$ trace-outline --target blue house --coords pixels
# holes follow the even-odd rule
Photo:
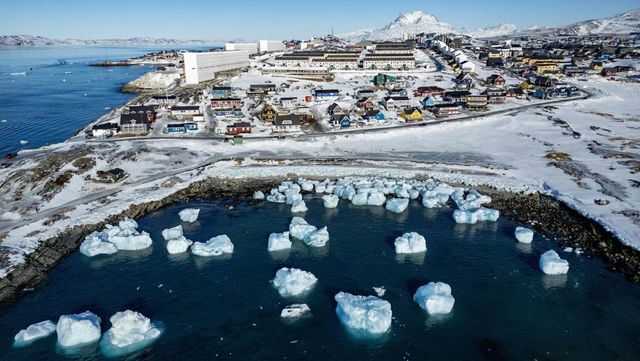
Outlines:
[[[547,97],[547,92],[543,89],[539,88],[535,90],[531,95],[532,96],[539,99],[546,99]]]
[[[213,112],[215,116],[226,117],[242,117],[243,115],[242,111],[238,109],[234,108],[223,108],[221,109],[217,109],[213,110]]]
[[[199,126],[195,123],[173,123],[171,124],[167,124],[166,129],[167,127],[167,133],[170,134],[178,134],[193,133],[197,131]]]
[[[381,123],[385,121],[385,117],[383,113],[379,110],[371,110],[367,112],[363,115],[363,119],[368,120],[366,121],[372,122]]]
[[[317,89],[313,91],[313,93],[314,99],[317,101],[322,100],[335,98],[340,96],[340,91],[337,89]]]
[[[434,106],[437,102],[434,96],[426,96],[421,102],[421,103],[425,109],[426,108]]]
[[[330,123],[333,127],[347,128],[351,126],[351,122],[350,118],[348,114],[336,114],[331,116]]]
[[[232,91],[231,87],[215,87],[215,86],[210,89],[209,93],[212,97],[219,98],[227,97],[231,95]]]

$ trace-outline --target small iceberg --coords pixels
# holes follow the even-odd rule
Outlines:
[[[71,348],[90,344],[96,342],[100,339],[101,335],[100,323],[101,319],[97,316],[89,311],[78,314],[64,315],[59,318],[56,327],[56,331],[59,345],[64,348]]]
[[[272,189],[270,193],[271,194],[266,197],[267,202],[278,203],[286,203],[286,197],[276,189]]]
[[[289,238],[289,232],[284,232],[282,233],[271,233],[268,240],[268,251],[271,252],[284,250],[291,249],[292,243]]]
[[[395,213],[401,213],[405,211],[408,207],[409,203],[409,199],[405,198],[394,198],[387,201],[385,206],[387,210],[388,210]]]
[[[45,321],[39,322],[31,325],[17,333],[14,338],[14,347],[21,347],[26,346],[40,339],[47,337],[56,331],[56,326],[50,319]]]
[[[324,247],[329,240],[329,234],[326,226],[322,228],[310,233],[301,240],[308,246],[313,247]]]
[[[118,251],[117,247],[113,243],[109,242],[107,236],[102,232],[94,232],[86,236],[84,241],[80,244],[79,250],[82,254],[88,257],[92,257],[100,255],[107,255],[117,253]]]
[[[286,319],[295,319],[304,317],[309,315],[311,310],[307,304],[292,304],[283,308],[281,312],[281,318]]]
[[[255,191],[253,195],[253,199],[256,200],[264,200],[265,196],[263,192],[259,191]]]
[[[184,209],[179,212],[179,216],[182,222],[192,223],[196,221],[199,215],[200,209],[189,208],[185,209]]]
[[[0,119],[0,123],[7,123],[8,120],[6,119],[2,119],[1,121]]]
[[[290,236],[296,239],[302,240],[308,235],[309,235],[317,230],[315,226],[308,224],[303,218],[299,217],[293,217],[289,227],[289,232]]]
[[[28,140],[21,140],[18,142],[22,145],[26,145],[28,142]]]
[[[275,277],[272,282],[282,297],[294,297],[303,295],[311,291],[317,282],[317,278],[312,273],[294,268],[286,268],[286,267],[278,270]]]
[[[110,319],[112,326],[105,334],[100,344],[101,349],[104,354],[109,357],[114,357],[128,354],[139,350],[146,347],[152,343],[160,336],[162,332],[150,319],[139,313],[129,310],[115,313]]]
[[[367,204],[368,196],[368,192],[360,192],[362,193],[358,193],[352,197],[351,201],[353,205],[359,206],[361,205],[365,205]]]
[[[308,209],[304,200],[300,199],[296,199],[292,204],[292,205],[291,209],[292,213],[303,213],[308,211]]]
[[[377,287],[373,287],[374,292],[375,292],[378,297],[382,297],[384,296],[386,292],[386,288],[384,286],[381,286]]]
[[[419,287],[412,299],[424,310],[431,314],[446,314],[450,313],[454,305],[455,301],[454,297],[451,294],[451,286],[442,282],[430,282],[429,284]]]
[[[367,205],[374,206],[380,206],[384,205],[386,201],[386,197],[384,193],[380,192],[373,192],[368,195],[367,201]]]
[[[193,243],[194,242],[181,235],[180,237],[169,239],[166,245],[167,250],[169,254],[178,254],[186,252]]]
[[[323,195],[322,197],[324,208],[336,208],[338,204],[339,201],[339,197],[335,195],[331,194],[329,195]]]
[[[161,233],[164,239],[168,241],[174,239],[178,238],[183,236],[183,229],[181,225],[172,228],[166,229],[164,229]]]
[[[408,232],[410,233],[405,233],[400,237],[396,238],[394,243],[396,254],[409,254],[425,252],[427,251],[425,238],[421,235],[415,232]]]
[[[556,275],[567,274],[569,269],[569,263],[567,260],[560,258],[558,254],[554,250],[550,250],[541,255],[539,262],[539,266],[542,271],[543,272],[548,275]]]
[[[209,257],[210,256],[219,256],[225,254],[229,254],[233,253],[234,246],[230,239],[227,235],[220,235],[210,239],[210,240],[205,243],[200,242],[196,242],[192,245],[191,250],[194,255]]]
[[[532,242],[534,234],[534,232],[530,229],[523,227],[516,227],[515,232],[515,237],[517,240],[519,242],[528,244]]]
[[[493,209],[481,207],[481,208],[474,210],[466,210],[456,209],[453,213],[453,217],[456,223],[467,224],[474,224],[480,221],[490,221],[495,222],[499,217],[499,211]]]
[[[373,336],[384,334],[389,330],[392,320],[392,312],[390,303],[375,296],[366,296],[354,295],[340,291],[334,298],[337,302],[336,313],[341,322],[349,329],[359,334]]]
[[[108,241],[114,244],[118,250],[127,250],[132,251],[145,249],[151,246],[152,241],[148,233],[143,231],[141,233],[137,231],[138,225],[136,221],[126,217],[125,220],[119,222],[118,226],[113,226],[107,225],[107,229],[105,231],[108,236]]]

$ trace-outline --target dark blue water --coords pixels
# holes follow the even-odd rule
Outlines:
[[[55,350],[55,335],[23,349],[11,347],[14,334],[31,323],[47,319],[57,320],[58,315],[91,310],[103,318],[103,332],[109,327],[108,317],[129,307],[165,324],[165,332],[155,344],[129,359],[162,360],[191,360],[214,359],[237,360],[428,360],[640,360],[640,287],[607,270],[601,262],[582,256],[560,252],[571,264],[568,276],[544,276],[537,266],[539,255],[556,244],[536,235],[533,245],[519,245],[512,236],[516,223],[502,218],[496,223],[457,226],[451,219],[452,208],[425,209],[415,200],[403,215],[392,214],[381,207],[355,207],[342,202],[336,210],[323,209],[320,199],[311,199],[306,219],[313,225],[327,225],[332,239],[325,249],[309,249],[297,242],[289,255],[274,259],[266,250],[269,232],[285,231],[292,217],[287,206],[271,204],[242,205],[229,212],[221,201],[200,201],[172,206],[138,220],[142,229],[149,231],[156,242],[151,249],[91,259],[75,253],[55,268],[46,282],[13,305],[0,310],[0,360],[26,360],[63,359]],[[354,340],[335,316],[334,294],[340,290],[361,294],[374,294],[370,287],[384,285],[388,289],[385,297],[392,305],[394,320],[388,336],[376,341]],[[235,253],[227,261],[190,255],[168,256],[159,232],[178,223],[177,212],[186,206],[201,208],[199,222],[184,231],[193,240],[204,241],[215,235],[227,233],[235,245]],[[314,273],[319,279],[313,292],[302,300],[310,305],[314,317],[292,325],[279,319],[280,309],[293,301],[281,298],[269,282],[281,266],[297,267]],[[432,280],[450,283],[456,302],[452,313],[445,317],[429,317],[410,299],[416,288]],[[392,244],[396,236],[411,230],[426,235],[428,250],[425,257],[396,258]],[[95,349],[86,352],[85,359],[102,359]]]
[[[158,50],[185,47],[179,44],[174,47],[50,47],[19,49],[0,49],[0,155],[24,149],[33,148],[66,140],[87,124],[108,111],[127,102],[135,95],[119,93],[120,88],[129,81],[154,68],[145,66],[104,68],[88,66],[90,63],[112,60],[120,60]],[[21,144],[21,140],[28,142]]]

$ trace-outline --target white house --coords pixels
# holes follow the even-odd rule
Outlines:
[[[218,73],[243,68],[249,66],[249,51],[217,51],[215,52],[187,52],[183,54],[184,62],[185,79],[187,84],[195,84],[214,79]]]

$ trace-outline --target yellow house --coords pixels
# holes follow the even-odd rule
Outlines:
[[[401,117],[407,121],[415,121],[422,120],[423,118],[423,114],[421,110],[419,108],[415,107],[411,107],[404,110],[400,115]]]
[[[559,67],[555,64],[549,63],[540,63],[535,65],[535,71],[540,74],[550,73],[554,73],[559,71]]]
[[[591,62],[591,63],[589,66],[590,69],[596,71],[602,71],[604,67],[602,62]]]
[[[501,53],[497,51],[491,51],[493,50],[489,51],[488,52],[487,56],[490,58],[499,58],[501,57]]]
[[[523,81],[520,85],[520,88],[524,90],[530,89],[532,86],[527,81]]]

